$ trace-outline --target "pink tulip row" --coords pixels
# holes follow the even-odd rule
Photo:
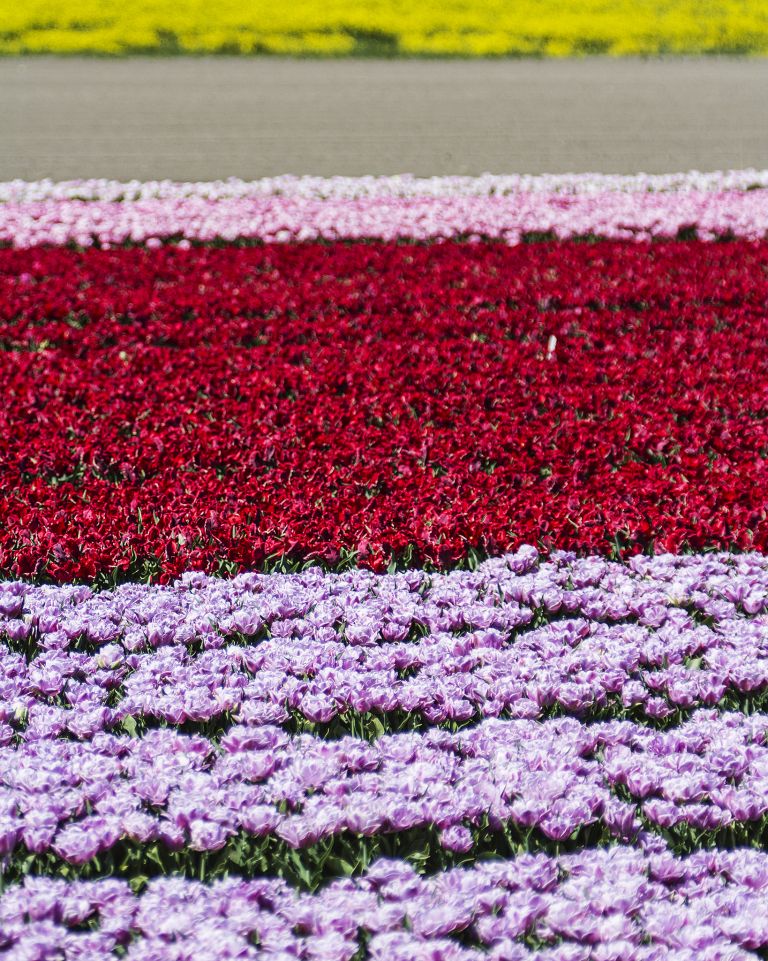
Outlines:
[[[166,185],[83,185],[81,191],[70,185],[4,185],[0,192],[0,243],[19,248],[46,245],[108,246],[135,243],[157,246],[171,238],[182,243],[249,240],[284,242],[326,239],[430,240],[444,238],[492,239],[515,245],[533,235],[549,234],[562,239],[591,235],[617,240],[647,240],[693,232],[703,241],[730,235],[756,241],[768,236],[768,190],[762,181],[721,188],[707,181],[700,185],[682,180],[677,189],[620,189],[594,181],[575,181],[570,192],[563,186],[545,191],[537,184],[509,189],[481,177],[475,185],[459,180],[452,192],[446,184],[403,180],[402,190],[391,180],[387,188],[372,178],[370,192],[365,181],[325,181],[329,189],[323,194],[316,180],[302,187],[302,180],[289,181],[286,189],[258,182],[235,190],[232,184]]]

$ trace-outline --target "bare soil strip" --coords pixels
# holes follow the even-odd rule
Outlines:
[[[463,61],[302,60],[217,58],[99,60],[42,58],[0,59],[0,179],[107,177],[114,178],[205,180],[234,176],[254,178],[285,173],[326,175],[415,174],[600,171],[610,173],[659,172],[768,166],[768,60],[712,59],[655,60]]]

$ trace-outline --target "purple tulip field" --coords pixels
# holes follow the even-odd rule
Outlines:
[[[762,957],[768,936],[768,723],[768,561],[763,555],[716,553],[614,560],[524,548],[465,570],[379,574],[364,570],[248,573],[226,580],[193,572],[170,584],[127,584],[98,592],[87,586],[6,582],[0,589],[0,840],[4,888],[0,901],[0,948],[11,959],[317,959],[323,961],[666,959],[742,959]]]

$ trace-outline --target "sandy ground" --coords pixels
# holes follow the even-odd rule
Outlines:
[[[597,171],[629,173],[768,166],[768,60],[705,59],[656,61],[591,59],[579,61],[322,61],[232,58],[107,60],[35,58],[0,60],[0,180],[79,177],[211,179],[233,175],[248,178],[285,173],[362,175],[407,172],[418,174]]]

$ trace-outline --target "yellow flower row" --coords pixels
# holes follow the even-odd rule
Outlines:
[[[330,56],[363,54],[483,56],[527,55],[556,56],[597,53],[614,55],[717,52],[768,54],[768,3],[764,0],[551,0],[412,0],[279,0],[79,0],[0,0],[0,53],[123,54],[134,52],[249,53],[260,52]]]

